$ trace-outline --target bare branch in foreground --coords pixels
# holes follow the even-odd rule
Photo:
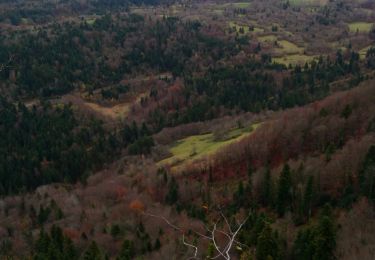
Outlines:
[[[241,246],[247,246],[235,240],[237,236],[244,225],[250,217],[250,212],[247,216],[242,222],[238,223],[238,227],[233,231],[228,220],[221,211],[220,213],[220,219],[216,222],[211,230],[206,227],[207,231],[210,235],[205,235],[197,231],[192,230],[192,232],[198,236],[211,241],[218,254],[210,259],[216,259],[222,257],[227,260],[230,260],[231,258],[230,252],[233,246],[233,244],[237,244]],[[143,213],[144,215],[153,217],[161,219],[168,225],[175,230],[182,233],[182,240],[183,244],[194,249],[194,255],[188,259],[197,259],[198,251],[198,247],[190,243],[185,240],[185,233],[183,229],[173,224],[165,217],[149,213]],[[223,248],[220,247],[217,242],[217,238],[216,234],[222,234],[227,238],[227,242]],[[221,230],[217,229],[217,225],[221,219],[225,219],[224,220],[229,231],[229,233]]]

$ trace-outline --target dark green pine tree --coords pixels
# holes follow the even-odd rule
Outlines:
[[[326,205],[323,210],[319,218],[319,222],[316,228],[315,232],[315,236],[313,244],[314,248],[313,260],[334,260],[335,258],[336,239],[337,235],[337,229],[334,220],[331,207],[328,205]]]
[[[249,166],[248,169],[248,178],[247,185],[246,185],[244,193],[245,193],[245,197],[244,202],[246,207],[250,208],[254,208],[256,204],[254,200],[253,191],[253,184],[252,180],[253,170],[251,166]]]
[[[159,250],[161,247],[161,243],[158,237],[155,241],[154,246],[154,250]]]
[[[141,130],[140,132],[141,136],[149,136],[150,134],[150,132],[146,124],[143,122],[142,125]]]
[[[359,174],[359,178],[361,194],[365,196],[371,201],[375,204],[375,147],[373,144],[369,149],[369,150],[366,156],[361,170]]]
[[[32,259],[38,259],[42,260],[46,259],[67,260],[73,260],[78,258],[76,249],[74,246],[72,241],[67,237],[63,235],[62,229],[56,226],[52,226],[51,230],[50,235],[46,233],[42,230],[38,240],[35,247],[35,253]]]
[[[179,190],[178,184],[175,179],[175,178],[172,177],[170,182],[169,184],[169,188],[168,192],[166,196],[166,202],[171,205],[177,202],[178,200],[178,188]]]
[[[212,259],[214,257],[215,249],[214,245],[213,243],[209,243],[207,250],[206,257],[205,259]]]
[[[265,207],[272,206],[273,204],[273,184],[270,170],[268,167],[264,175],[264,178],[261,185],[261,196],[260,200],[261,204]]]
[[[83,256],[83,259],[86,260],[103,260],[104,258],[96,242],[94,241],[93,240],[85,252]]]
[[[291,177],[290,168],[288,164],[286,164],[283,168],[283,169],[279,178],[277,196],[276,206],[279,216],[283,216],[290,205],[292,200],[292,182]]]
[[[275,260],[279,258],[279,252],[277,240],[275,238],[272,231],[271,227],[267,224],[264,228],[263,230],[260,234],[257,241],[256,252],[256,259],[259,260],[267,260],[271,259]]]
[[[135,254],[134,244],[133,241],[127,240],[126,238],[123,243],[121,249],[121,250],[118,257],[117,256],[117,260],[130,260],[134,258]]]
[[[245,195],[244,186],[242,181],[241,180],[238,184],[237,190],[234,195],[233,197],[234,203],[235,204],[237,209],[238,209],[244,206],[245,199]]]
[[[306,185],[303,197],[303,212],[305,216],[307,219],[310,218],[313,204],[313,198],[314,194],[313,187],[314,180],[313,176],[310,176]]]
[[[314,252],[314,247],[313,243],[314,239],[314,233],[312,229],[310,228],[306,228],[308,229],[303,229],[298,232],[297,237],[294,243],[292,253],[292,258],[296,260],[302,259],[305,260],[312,260],[312,259]]]
[[[51,240],[48,234],[42,229],[40,233],[39,238],[36,243],[35,248],[35,252],[34,259],[43,259],[43,257],[45,257],[49,247],[51,243]]]
[[[134,140],[137,140],[139,137],[139,132],[137,124],[134,120],[132,123],[132,128],[131,126],[132,133]]]
[[[293,259],[314,260],[332,260],[336,259],[335,254],[336,242],[337,230],[336,226],[330,206],[326,205],[322,211],[321,215],[319,216],[318,223],[315,225],[299,231],[296,240],[295,240],[292,253]]]

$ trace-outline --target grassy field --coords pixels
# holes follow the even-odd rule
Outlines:
[[[328,0],[289,0],[290,4],[298,6],[308,6],[312,5],[315,6],[319,6],[326,5],[328,2]]]
[[[240,29],[243,28],[243,33],[246,34],[252,32],[256,33],[260,33],[264,32],[264,29],[262,28],[256,27],[255,26],[253,31],[251,31],[249,29],[249,25],[242,25],[235,23],[237,22],[230,21],[229,23],[229,27],[231,28],[235,28],[236,32],[240,33]]]
[[[375,23],[361,22],[356,22],[348,24],[350,32],[366,32],[364,33],[369,32],[374,24]]]
[[[366,57],[367,51],[373,46],[369,45],[371,46],[368,46],[360,50],[359,49],[359,54],[361,59],[365,59]]]
[[[251,5],[250,4],[249,2],[238,2],[234,3],[230,3],[224,4],[224,7],[228,7],[241,8],[247,8]]]
[[[206,156],[212,155],[220,149],[231,143],[236,142],[247,136],[261,124],[254,124],[254,125],[242,128],[233,129],[221,135],[223,137],[218,138],[212,133],[191,136],[177,141],[170,147],[170,151],[172,156],[163,160],[157,163],[159,165],[170,165],[173,167],[178,167],[186,164],[195,160],[200,159]]]
[[[278,41],[278,44],[281,48],[283,53],[292,54],[303,53],[304,49],[304,48],[299,47],[295,44],[286,40],[280,40],[282,41]]]
[[[282,57],[273,58],[273,62],[274,62],[287,65],[287,66],[290,64],[295,65],[300,64],[298,65],[303,65],[307,62],[310,62],[316,58],[315,56],[312,56],[300,54],[293,54],[291,55],[286,55]]]
[[[240,32],[241,28],[243,28],[244,35],[245,34],[249,33],[249,26],[243,25],[239,25],[236,23],[232,21],[230,22],[229,23],[229,27],[231,28],[235,28],[236,32]]]
[[[258,37],[258,40],[262,42],[275,43],[273,42],[277,41],[277,37],[274,35],[265,35],[267,36],[262,36]]]
[[[88,18],[85,20],[88,25],[93,25],[95,23],[96,19],[97,18]]]

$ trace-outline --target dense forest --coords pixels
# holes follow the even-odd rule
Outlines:
[[[19,1],[0,1],[0,229],[0,259],[254,259],[371,259],[375,244],[373,219],[375,198],[375,42],[374,5],[369,1],[314,1],[186,2],[157,0]]]

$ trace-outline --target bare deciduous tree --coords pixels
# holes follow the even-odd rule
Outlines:
[[[247,247],[247,246],[239,242],[236,238],[242,228],[249,218],[250,217],[250,213],[240,222],[235,223],[237,228],[233,229],[225,215],[220,211],[220,215],[217,221],[213,225],[211,229],[209,227],[205,226],[207,233],[205,234],[195,230],[191,231],[197,236],[210,241],[213,245],[216,252],[216,255],[209,259],[217,259],[221,257],[226,260],[230,260],[231,258],[230,252],[234,245],[242,247]],[[145,212],[143,215],[161,219],[170,227],[177,231],[182,233],[182,240],[183,244],[193,249],[194,255],[188,259],[198,259],[198,248],[195,244],[190,243],[186,240],[185,231],[184,229],[180,227],[175,225],[169,220],[163,216],[153,214]],[[223,235],[226,239],[224,245],[219,245],[218,240],[218,236],[219,234]],[[221,221],[224,221],[225,230],[219,229],[218,226]]]

